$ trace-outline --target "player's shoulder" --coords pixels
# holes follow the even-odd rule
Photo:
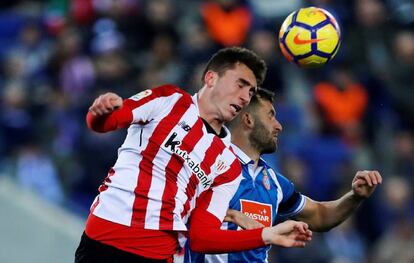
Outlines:
[[[287,180],[287,178],[273,168],[269,166],[268,165],[267,170],[268,172],[273,181],[281,182],[279,181],[283,180]]]
[[[183,98],[187,105],[192,102],[192,98],[190,94],[189,94],[179,87],[174,85],[169,84],[165,84],[160,86],[154,87],[150,89],[144,90],[130,97],[128,101],[135,106],[139,106],[145,103],[153,101],[159,98],[165,98],[169,101],[177,101],[178,98]],[[176,98],[172,100],[167,99],[174,97]]]
[[[163,84],[165,85],[158,86],[151,89],[156,95],[161,96],[169,96],[178,93],[184,96],[191,98],[191,95],[185,91],[181,88],[175,85],[171,84]]]
[[[275,174],[275,176],[278,180],[282,180],[289,181],[291,180],[284,175],[278,171],[273,169],[270,170]]]

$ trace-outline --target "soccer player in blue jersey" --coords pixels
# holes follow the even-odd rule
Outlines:
[[[226,220],[234,223],[223,223],[222,228],[234,230],[241,226],[245,228],[267,227],[275,224],[277,215],[286,218],[294,218],[308,223],[311,230],[321,232],[326,231],[338,225],[353,213],[364,199],[368,198],[382,181],[381,175],[376,171],[358,171],[352,182],[352,190],[336,200],[327,202],[317,202],[296,191],[293,183],[288,179],[271,168],[264,160],[260,158],[261,154],[274,152],[277,147],[278,134],[282,131],[282,127],[275,116],[275,110],[273,106],[273,93],[261,88],[251,100],[250,104],[232,121],[228,125],[231,131],[233,148],[242,165],[242,174],[243,178],[237,191],[230,202]],[[200,254],[186,249],[185,262],[267,262],[267,253],[271,246],[236,253],[220,254]]]

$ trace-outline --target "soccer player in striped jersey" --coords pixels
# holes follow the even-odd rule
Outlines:
[[[282,127],[276,118],[273,103],[274,93],[260,88],[252,98],[250,103],[234,120],[227,124],[231,131],[233,148],[242,165],[243,178],[236,193],[230,202],[230,207],[233,215],[239,213],[239,217],[235,216],[237,225],[233,223],[223,222],[222,229],[237,230],[239,224],[245,228],[251,228],[263,226],[268,227],[276,223],[276,217],[287,218],[291,217],[301,220],[309,225],[310,229],[314,231],[326,231],[342,222],[358,207],[362,200],[370,196],[382,181],[381,175],[376,171],[360,171],[356,173],[352,183],[352,190],[337,200],[328,202],[317,202],[303,195],[296,191],[293,183],[288,179],[271,168],[259,155],[274,152],[277,146],[278,135],[282,131]],[[208,255],[189,251],[187,246],[184,262],[267,262],[267,256],[270,246],[237,253],[217,254]],[[247,215],[243,222],[241,214]]]
[[[93,103],[87,115],[88,128],[98,132],[107,132],[122,128],[128,128],[126,139],[118,151],[118,159],[99,188],[99,193],[92,205],[85,229],[75,256],[75,262],[171,262],[178,246],[179,234],[191,238],[193,250],[205,253],[219,253],[251,249],[271,244],[276,244],[288,247],[304,246],[311,238],[311,232],[303,222],[290,221],[278,226],[244,231],[227,231],[219,229],[226,215],[230,199],[238,188],[241,178],[241,165],[231,148],[230,132],[222,125],[234,118],[248,103],[265,77],[266,65],[256,54],[244,48],[234,47],[220,50],[209,60],[203,75],[203,87],[193,97],[174,85],[166,85],[143,91],[125,100],[113,93],[107,93],[98,97]]]

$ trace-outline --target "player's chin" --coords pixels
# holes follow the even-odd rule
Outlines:
[[[230,112],[224,116],[224,121],[227,122],[231,121],[235,118],[237,117],[238,113],[239,112],[230,111],[232,112]]]
[[[266,143],[261,152],[263,154],[269,154],[275,152],[277,148],[277,144],[275,142],[269,141],[270,142]]]

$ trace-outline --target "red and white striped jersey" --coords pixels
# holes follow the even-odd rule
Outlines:
[[[224,219],[229,202],[240,184],[241,165],[230,148],[230,132],[225,128],[227,134],[225,138],[220,138],[216,135],[208,132],[200,116],[197,101],[197,95],[191,96],[177,87],[169,85],[165,85],[154,89],[144,91],[124,101],[123,107],[119,110],[130,116],[132,111],[132,118],[125,141],[118,151],[118,159],[100,188],[100,192],[92,205],[91,212],[96,216],[122,225],[146,229],[187,231],[186,222],[192,210],[196,205],[202,207],[222,221]]]

